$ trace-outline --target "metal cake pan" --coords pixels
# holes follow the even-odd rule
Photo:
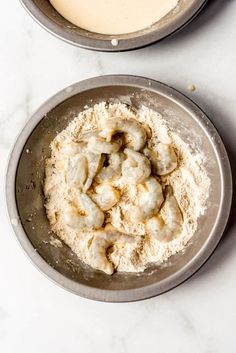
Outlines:
[[[159,82],[136,76],[115,75],[93,78],[77,83],[61,91],[44,103],[27,123],[18,138],[11,154],[6,177],[6,188],[7,202],[10,218],[16,235],[22,247],[35,265],[48,277],[61,286],[70,291],[84,297],[102,301],[121,302],[134,301],[154,296],[170,290],[188,278],[199,269],[212,253],[216,247],[225,229],[230,212],[232,193],[232,179],[230,166],[227,154],[221,139],[215,128],[202,110],[186,97],[175,90]],[[62,248],[57,248],[50,243],[50,230],[44,207],[44,199],[42,189],[42,184],[44,177],[44,161],[50,154],[49,144],[58,132],[65,128],[70,121],[83,109],[85,105],[90,106],[103,100],[113,102],[122,102],[133,105],[137,110],[142,104],[161,113],[171,127],[180,130],[181,139],[192,144],[205,154],[206,158],[204,164],[211,181],[211,187],[207,211],[199,220],[198,230],[184,251],[171,257],[163,266],[150,266],[145,272],[136,274],[119,273],[109,276],[99,271],[94,270],[81,262],[65,244]]]
[[[129,34],[119,35],[103,35],[87,31],[72,24],[60,15],[53,7],[48,0],[20,0],[26,10],[36,21],[38,23],[49,32],[53,34],[57,37],[71,44],[88,49],[111,52],[118,51],[123,51],[135,49],[149,45],[162,39],[172,34],[186,25],[197,15],[206,3],[208,0],[179,0],[179,4],[176,9],[152,26],[143,30]],[[118,39],[118,45],[112,45],[111,39]]]

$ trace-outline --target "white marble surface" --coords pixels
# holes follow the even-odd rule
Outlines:
[[[53,284],[38,272],[24,255],[14,238],[7,216],[4,192],[4,179],[8,155],[17,135],[34,110],[46,99],[60,89],[76,81],[96,75],[112,73],[129,73],[152,77],[174,86],[191,97],[206,111],[221,133],[227,146],[235,169],[236,143],[236,4],[236,0],[212,0],[200,16],[186,29],[169,39],[148,48],[133,52],[114,54],[90,52],[70,46],[55,38],[44,31],[26,14],[17,0],[2,1],[0,15],[1,30],[0,41],[0,207],[0,352],[5,353],[25,352],[44,353],[87,353],[91,352],[116,353],[148,352],[163,353],[236,353],[236,302],[235,298],[236,286],[235,270],[236,266],[236,232],[235,215],[223,240],[207,264],[192,278],[177,288],[162,296],[145,301],[128,304],[108,304],[89,301],[66,292]],[[186,87],[190,84],[195,84],[197,88],[196,93],[190,93]]]

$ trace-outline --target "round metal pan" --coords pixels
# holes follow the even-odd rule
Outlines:
[[[30,15],[45,29],[59,38],[71,44],[88,49],[111,52],[131,50],[143,47],[158,41],[172,34],[186,25],[198,14],[208,0],[179,0],[179,4],[176,9],[155,24],[148,28],[134,33],[121,35],[104,35],[87,31],[73,25],[59,14],[53,7],[48,0],[20,0],[23,5]],[[117,42],[113,40],[117,38]]]
[[[230,211],[232,194],[232,179],[230,166],[226,151],[221,139],[215,128],[202,110],[186,97],[172,88],[161,83],[144,78],[133,76],[114,75],[94,78],[77,83],[61,91],[44,103],[28,122],[18,138],[11,154],[6,179],[6,187],[7,203],[10,217],[16,235],[21,245],[34,264],[45,274],[56,283],[70,291],[87,298],[104,301],[123,302],[139,300],[160,294],[173,288],[188,278],[203,265],[216,247],[226,226]],[[204,166],[211,180],[211,187],[206,214],[199,219],[198,229],[184,252],[172,256],[164,266],[151,265],[144,273],[115,273],[112,277],[93,269],[79,261],[69,248],[65,245],[61,248],[57,248],[50,243],[50,227],[45,213],[42,186],[44,175],[45,160],[50,154],[50,143],[57,133],[66,127],[69,122],[86,106],[91,106],[101,101],[120,102],[128,104],[137,109],[143,105],[161,113],[163,118],[167,120],[170,127],[179,131],[182,139],[205,154]]]

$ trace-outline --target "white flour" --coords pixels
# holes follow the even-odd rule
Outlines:
[[[162,185],[171,185],[183,215],[183,224],[182,233],[175,239],[167,243],[162,243],[146,234],[144,223],[133,224],[127,216],[132,208],[137,195],[137,190],[135,186],[123,186],[122,179],[113,182],[113,186],[120,190],[122,196],[119,202],[110,210],[106,213],[105,222],[110,223],[120,231],[136,236],[141,235],[143,239],[141,243],[130,243],[113,247],[107,256],[117,271],[134,272],[143,271],[151,262],[160,263],[164,262],[172,255],[184,249],[188,242],[194,234],[198,225],[198,218],[204,214],[210,186],[210,181],[203,166],[204,156],[200,154],[194,154],[189,147],[175,132],[168,129],[161,115],[144,107],[138,112],[134,112],[121,103],[108,105],[101,103],[82,112],[69,124],[67,128],[57,135],[51,145],[52,154],[46,165],[46,176],[44,189],[46,197],[46,210],[52,229],[77,255],[85,263],[90,264],[89,249],[88,245],[94,233],[79,233],[67,226],[63,220],[63,211],[68,194],[68,190],[64,178],[64,172],[66,163],[65,158],[60,152],[60,147],[67,141],[76,140],[81,133],[101,128],[101,122],[110,118],[133,118],[138,120],[146,129],[150,137],[150,141],[154,150],[158,142],[172,144],[178,157],[178,166],[170,175],[160,178]],[[161,211],[164,219],[165,214]]]

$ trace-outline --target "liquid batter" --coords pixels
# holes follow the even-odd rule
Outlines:
[[[79,27],[89,31],[104,34],[115,34],[113,35],[130,33],[144,29],[155,23],[165,16],[177,6],[179,0],[65,0],[50,0],[51,3],[56,10],[65,18],[72,23]]]

